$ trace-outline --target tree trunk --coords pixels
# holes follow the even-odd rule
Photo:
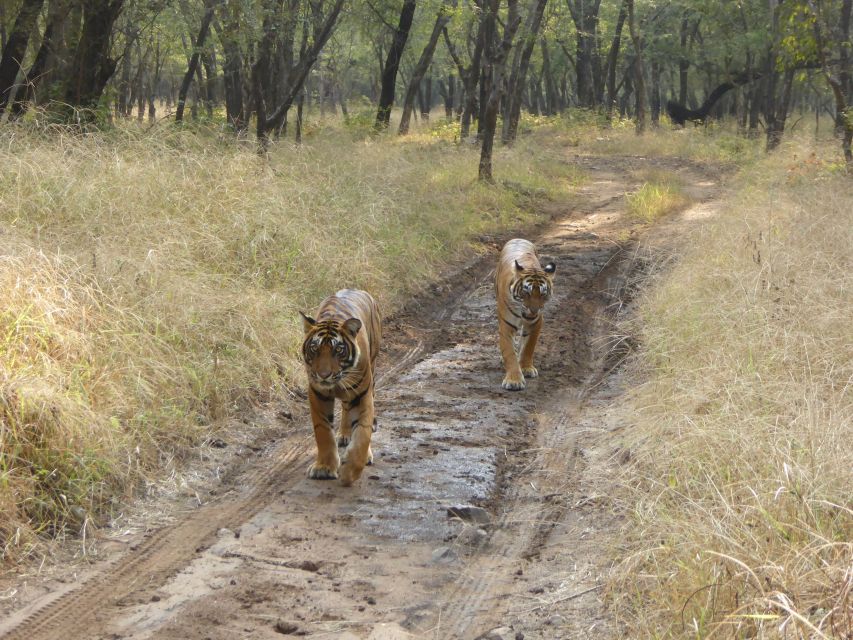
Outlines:
[[[160,75],[162,66],[159,37],[158,35],[155,45],[155,57],[153,74],[147,87],[148,119],[150,123],[154,123],[156,116],[156,109],[155,100],[157,93],[160,80]]]
[[[513,41],[521,20],[518,11],[518,0],[507,0],[508,10],[502,39],[498,42],[496,31],[500,0],[487,0],[484,4],[486,27],[486,64],[489,74],[489,91],[483,118],[482,145],[479,166],[479,180],[490,183],[494,182],[492,170],[492,156],[499,104],[504,88],[504,77],[507,57],[513,45]]]
[[[771,12],[771,31],[772,41],[768,47],[765,67],[766,79],[766,87],[764,112],[766,121],[766,151],[770,151],[776,148],[780,143],[784,129],[784,124],[787,114],[787,107],[784,103],[785,88],[783,84],[782,104],[780,104],[777,87],[779,78],[777,71],[778,51],[778,45],[780,41],[780,6],[781,0],[769,0]]]
[[[577,78],[577,93],[580,106],[590,109],[596,105],[596,96],[600,93],[596,85],[600,83],[600,74],[597,42],[598,38],[598,16],[601,0],[566,0],[576,27],[577,39],[575,62]]]
[[[541,39],[541,48],[543,59],[543,72],[542,76],[545,90],[546,102],[546,108],[545,115],[553,115],[557,113],[557,92],[553,77],[549,51],[546,40],[543,36]]]
[[[20,64],[25,56],[31,34],[36,27],[37,20],[43,4],[43,0],[25,0],[17,16],[0,60],[0,115],[4,112],[10,100],[12,91],[21,68]]]
[[[625,2],[623,1],[618,16],[613,39],[608,54],[606,66],[607,70],[606,84],[607,90],[606,119],[609,123],[612,119],[612,112],[617,100],[616,73],[617,64],[621,43],[621,36],[623,28],[627,15],[627,10]]]
[[[826,45],[821,22],[821,17],[812,2],[810,6],[815,15],[813,26],[815,34],[816,49],[824,76],[833,94],[836,109],[835,113],[836,129],[842,140],[842,152],[847,164],[848,171],[853,171],[853,108],[850,104],[850,94],[845,92],[845,80],[849,84],[849,68],[842,66],[838,78],[832,74],[827,57]],[[841,50],[845,50],[849,43],[849,35],[851,15],[851,0],[844,0],[839,31],[840,35],[838,45]],[[840,57],[845,63],[848,57]]]
[[[446,92],[444,98],[445,117],[448,123],[453,120],[453,113],[455,98],[455,76],[451,74],[448,74]]]
[[[122,58],[120,79],[118,85],[116,115],[121,118],[126,118],[129,114],[130,110],[131,76],[131,63],[130,48],[132,43],[130,29],[125,30],[126,44],[126,53]]]
[[[527,20],[523,38],[524,45],[520,50],[518,66],[513,68],[510,78],[507,97],[508,107],[508,116],[504,122],[502,138],[505,143],[510,143],[516,140],[521,108],[522,95],[527,84],[527,76],[533,51],[542,22],[547,0],[538,0],[532,8]]]
[[[853,0],[843,0],[838,31],[839,57],[839,70],[837,83],[825,64],[823,65],[825,77],[830,85],[835,99],[836,111],[836,130],[845,142],[845,156],[850,163],[850,134],[853,127],[853,116],[847,112],[853,102],[853,76],[851,72],[851,22],[853,22]],[[840,108],[843,102],[844,107]]]
[[[429,122],[432,105],[432,94],[433,80],[431,70],[425,77],[422,82],[423,92],[423,102],[421,106],[421,116],[424,122]]]
[[[215,96],[215,88],[214,84],[216,73],[212,56],[204,53],[201,57],[202,67],[204,68],[205,76],[204,90],[205,105],[208,119],[212,119],[213,115],[213,108],[216,101]]]
[[[242,68],[244,64],[239,42],[240,32],[240,3],[236,0],[228,0],[222,7],[222,27],[219,33],[224,56],[223,71],[223,79],[227,120],[237,133],[245,131],[248,125],[244,110]]]
[[[661,66],[659,62],[653,60],[650,65],[651,75],[651,99],[650,103],[651,123],[652,127],[656,128],[659,126],[661,107],[660,84],[661,70]]]
[[[295,143],[300,146],[302,142],[303,109],[304,105],[305,93],[303,90],[299,95],[297,102],[297,113],[295,131]]]
[[[83,24],[76,50],[66,82],[65,103],[72,108],[82,111],[72,115],[84,120],[91,120],[93,116],[92,110],[96,108],[105,87],[115,71],[117,62],[109,57],[112,29],[123,7],[124,0],[84,0],[83,9]]]
[[[689,61],[688,43],[690,34],[690,21],[687,15],[687,11],[685,11],[685,15],[681,22],[680,31],[680,43],[681,53],[678,66],[679,70],[679,104],[686,105],[687,101]]]
[[[287,85],[282,91],[279,105],[269,116],[263,103],[265,98],[260,77],[268,77],[272,42],[275,36],[274,29],[265,26],[265,33],[258,50],[258,56],[251,73],[257,108],[263,108],[264,117],[258,116],[257,134],[260,151],[265,151],[267,144],[267,131],[274,131],[280,127],[293,103],[301,93],[304,99],[308,99],[304,90],[307,79],[322,50],[332,35],[345,0],[334,0],[334,4],[325,16],[320,15],[320,4],[312,5],[313,17],[312,36],[309,47],[307,21],[303,22],[303,37],[299,60],[288,72]]]
[[[416,93],[432,60],[439,38],[450,19],[449,4],[445,2],[439,10],[430,36],[412,73],[404,100],[403,111],[398,131],[398,135],[407,135],[409,128],[410,120]]]
[[[641,51],[641,40],[634,12],[634,0],[626,0],[628,16],[629,29],[635,50],[634,69],[634,78],[636,97],[636,131],[638,135],[642,135],[645,131],[646,125],[646,91]]]
[[[72,3],[67,0],[54,0],[49,6],[44,34],[33,64],[25,76],[26,85],[24,94],[15,100],[12,106],[13,111],[16,116],[22,115],[26,110],[28,103],[37,102],[39,89],[43,85],[50,85],[57,77],[61,77],[61,71],[60,66],[67,66],[68,60],[61,60],[62,55],[67,55],[65,48],[65,39]]]
[[[464,140],[469,136],[471,119],[478,108],[477,89],[484,43],[484,34],[483,13],[481,9],[473,52],[471,56],[471,62],[468,68],[463,65],[451,41],[446,28],[442,32],[449,52],[457,68],[462,84],[462,94],[459,105],[461,110],[460,122],[461,124],[460,139]],[[474,0],[476,6],[482,9],[482,0]]]
[[[787,69],[784,75],[781,99],[773,101],[775,108],[772,115],[768,113],[766,151],[771,151],[778,147],[781,142],[784,132],[787,117],[790,106],[792,91],[792,87],[795,73],[794,69]]]
[[[178,100],[175,121],[180,123],[183,119],[183,116],[187,94],[198,66],[201,51],[204,46],[214,14],[215,0],[205,0],[205,11],[203,15],[200,28],[188,66],[178,93]],[[201,90],[201,84],[198,89]]]
[[[338,101],[340,104],[342,116],[345,121],[349,119],[349,115],[347,101],[347,97],[343,88],[338,82],[336,86]]]
[[[380,96],[375,125],[376,130],[388,129],[391,112],[394,101],[396,86],[396,79],[399,67],[412,24],[416,6],[416,0],[404,0],[397,28],[394,33],[393,41],[386,58],[382,74]]]
[[[0,53],[6,46],[7,42],[6,19],[6,7],[4,3],[0,3]]]

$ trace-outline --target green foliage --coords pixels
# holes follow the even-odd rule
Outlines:
[[[687,199],[680,187],[672,178],[666,175],[656,175],[642,185],[640,189],[625,196],[630,214],[647,222],[653,222],[662,217],[685,206]]]

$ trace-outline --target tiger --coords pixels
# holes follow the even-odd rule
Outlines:
[[[533,361],[534,352],[543,324],[542,310],[553,292],[553,276],[556,270],[556,264],[550,259],[542,266],[533,244],[526,239],[512,239],[507,242],[501,251],[495,275],[495,287],[499,334],[499,345],[505,372],[501,387],[507,390],[521,390],[525,388],[525,377],[534,378],[539,375]],[[514,345],[514,338],[518,338],[519,346],[518,352]]]
[[[349,486],[360,477],[365,466],[372,463],[371,436],[376,424],[374,406],[375,362],[379,352],[382,329],[379,307],[369,293],[360,290],[344,289],[323,300],[314,317],[302,313],[304,336],[302,352],[309,384],[308,397],[317,450],[316,458],[307,471],[310,479],[338,479],[343,486]],[[334,434],[334,404],[337,397],[341,402],[341,421],[337,441]]]

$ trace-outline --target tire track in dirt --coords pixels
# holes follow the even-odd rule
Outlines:
[[[201,548],[209,544],[219,528],[239,524],[262,507],[272,489],[282,489],[281,482],[301,478],[305,464],[309,441],[305,441],[278,454],[276,462],[266,470],[252,475],[248,479],[255,488],[243,501],[212,504],[206,508],[202,507],[178,524],[165,527],[149,536],[134,549],[72,590],[26,614],[18,623],[19,614],[4,622],[3,626],[12,629],[1,636],[5,640],[55,640],[60,634],[65,638],[88,637],[93,622],[97,622],[99,612],[136,591],[164,581]],[[144,568],[145,580],[139,579]]]
[[[587,463],[583,447],[589,444],[581,425],[597,418],[585,415],[587,401],[599,393],[599,387],[618,365],[619,356],[612,351],[610,331],[614,317],[630,295],[625,289],[638,267],[633,241],[612,252],[605,265],[585,286],[587,292],[580,302],[587,353],[581,368],[585,373],[582,383],[563,386],[552,397],[537,403],[538,424],[532,459],[514,473],[513,482],[498,503],[499,517],[490,538],[481,545],[481,554],[473,559],[444,595],[444,600],[430,633],[430,638],[511,638],[518,627],[512,628],[508,622],[549,606],[548,601],[528,593],[543,593],[543,587],[521,588],[529,585],[527,578],[520,578],[528,567],[548,563],[540,558],[554,530],[582,529],[577,523],[584,517],[579,513],[592,499],[578,493]],[[587,575],[576,579],[568,593],[554,599],[557,604],[587,598],[587,613],[601,606],[596,595],[604,585],[597,575]],[[573,621],[563,627],[563,618],[556,616],[531,636],[563,639],[591,637],[588,630],[575,633],[584,623]],[[682,168],[683,177],[688,177],[691,197],[702,200],[716,196],[716,184],[702,172],[688,166]],[[558,265],[568,257],[565,252],[574,244],[559,228],[541,240],[542,252],[557,257]],[[543,348],[554,351],[562,336],[548,335],[550,324],[546,321]],[[579,302],[563,299],[557,310],[550,310],[548,319],[567,313],[566,306]],[[592,207],[591,213],[622,202],[619,196]],[[524,611],[517,601],[536,597],[538,605]],[[549,575],[548,567],[539,567],[538,573]],[[591,629],[601,621],[596,619]]]
[[[488,546],[488,553],[469,565],[445,601],[449,604],[442,609],[434,638],[469,638],[499,624],[508,605],[509,593],[513,590],[512,577],[531,561],[535,562],[554,529],[564,518],[566,510],[566,488],[580,472],[584,463],[577,450],[575,426],[584,401],[593,385],[601,378],[603,354],[593,347],[603,336],[605,314],[609,296],[619,294],[614,290],[610,290],[593,303],[586,302],[591,316],[586,339],[592,354],[585,381],[575,389],[563,389],[558,400],[548,402],[545,407],[537,408],[538,425],[533,457],[520,472],[524,482],[516,481],[502,501],[504,508]],[[608,263],[607,276],[596,278],[596,282],[611,279],[610,273],[618,273],[622,268],[621,251],[617,251]]]
[[[519,472],[526,482],[515,482],[501,499],[503,510],[490,538],[483,546],[489,552],[474,559],[466,568],[446,597],[432,633],[432,638],[467,638],[490,627],[489,621],[500,621],[501,602],[511,586],[511,579],[524,563],[536,557],[556,524],[561,520],[565,507],[553,500],[571,477],[578,462],[578,456],[566,458],[555,453],[574,449],[565,442],[574,440],[571,427],[590,385],[600,377],[602,353],[595,343],[602,337],[602,318],[611,299],[619,295],[612,282],[622,269],[625,251],[615,243],[606,258],[604,268],[581,286],[585,290],[582,302],[584,356],[575,374],[585,378],[583,383],[560,390],[558,402],[547,402],[547,407],[536,409],[538,423],[532,457]],[[565,337],[553,331],[554,318],[569,316],[570,307],[578,307],[577,288],[561,287],[552,301],[542,339],[541,349],[553,349]],[[575,244],[565,238],[573,233],[559,227],[540,242],[540,252],[555,258],[558,264],[564,264],[576,250]],[[621,193],[607,195],[587,208],[586,215],[614,208],[619,211],[623,198]],[[560,477],[556,483],[552,474],[557,470]]]
[[[275,495],[284,492],[303,479],[314,443],[310,437],[303,437],[296,443],[274,454],[275,460],[272,465],[241,478],[241,484],[253,488],[243,499],[226,498],[203,506],[177,524],[161,528],[133,547],[129,553],[116,559],[81,583],[55,593],[50,597],[10,616],[0,624],[0,639],[5,640],[55,640],[60,633],[64,639],[87,638],[98,622],[104,609],[117,604],[135,592],[157,588],[189,562],[191,558],[214,541],[218,530],[238,526],[253,516]],[[382,388],[424,354],[426,343],[420,339],[378,378],[377,388]]]

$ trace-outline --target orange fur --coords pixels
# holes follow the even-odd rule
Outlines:
[[[542,311],[553,290],[554,263],[549,261],[542,267],[532,242],[522,239],[512,239],[504,245],[499,258],[495,279],[496,300],[499,329],[499,344],[505,370],[502,388],[510,390],[520,390],[525,388],[525,376],[529,378],[538,377],[538,372],[533,362],[534,352],[543,325]],[[519,336],[520,348],[517,352],[512,340]]]
[[[381,338],[381,317],[376,303],[367,292],[355,290],[342,290],[322,301],[314,319],[303,314],[305,334],[303,345],[303,356],[309,381],[309,401],[317,448],[317,456],[308,473],[312,479],[332,479],[340,477],[341,484],[348,486],[358,479],[366,465],[372,463],[371,438],[375,422],[374,403],[374,366]],[[342,407],[340,428],[337,441],[334,436],[334,399],[340,400]],[[338,451],[345,448],[343,461]]]

